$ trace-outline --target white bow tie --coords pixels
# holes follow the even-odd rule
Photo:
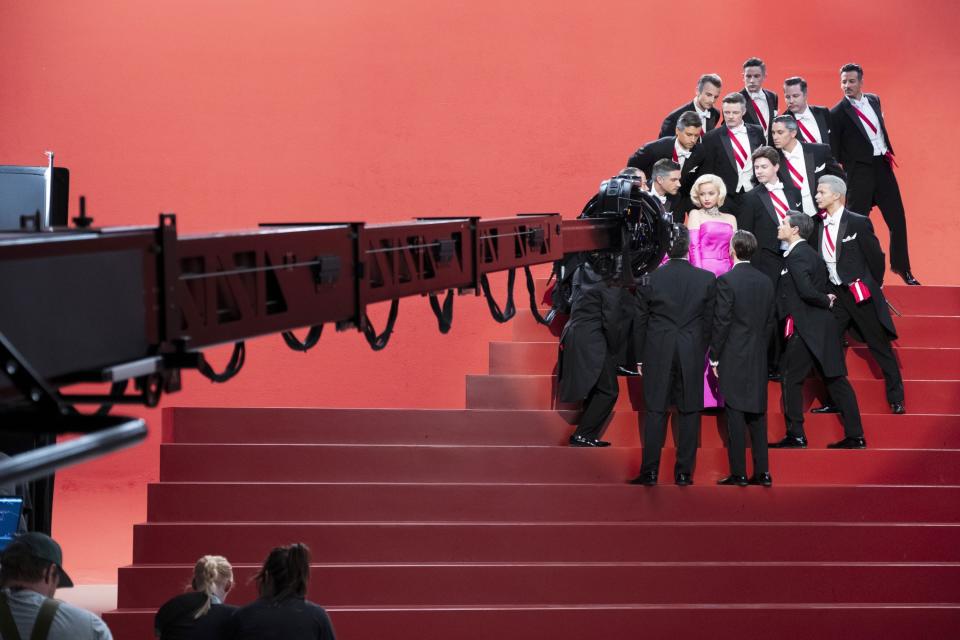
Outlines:
[[[824,218],[824,225],[830,227],[837,226],[839,221],[836,216],[828,216]]]
[[[779,181],[775,183],[768,183],[765,185],[769,192],[770,191],[780,190],[783,188],[783,184]]]
[[[757,93],[751,93],[749,94],[752,99],[755,100],[765,99],[765,94],[761,91]]]
[[[729,131],[734,134],[745,134],[746,132],[746,128],[745,126],[741,124],[741,125],[735,128],[728,128]]]

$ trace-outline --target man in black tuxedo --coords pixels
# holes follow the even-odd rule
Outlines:
[[[665,211],[673,215],[679,196],[681,168],[679,164],[673,160],[664,158],[657,161],[652,168],[649,193],[659,200]],[[678,212],[678,218],[673,219],[679,224],[683,223],[682,213]]]
[[[700,117],[694,111],[686,111],[677,120],[676,129],[670,135],[645,144],[636,150],[628,160],[628,166],[640,169],[649,179],[654,164],[660,159],[670,159],[682,167],[691,154],[694,147],[699,143],[702,132]]]
[[[867,345],[884,374],[887,400],[894,414],[905,414],[903,382],[899,366],[890,343],[898,337],[882,288],[885,266],[883,253],[869,218],[846,209],[843,204],[846,192],[845,182],[833,176],[826,176],[820,179],[817,194],[817,204],[826,214],[817,226],[819,252],[827,265],[831,291],[837,297],[833,309],[841,334],[851,327]],[[816,413],[838,412],[837,408],[829,404],[812,411]]]
[[[847,171],[849,192],[847,203],[851,209],[869,215],[874,205],[878,206],[890,232],[890,267],[909,285],[919,285],[910,268],[904,207],[898,183],[893,168],[895,161],[879,98],[874,94],[864,93],[862,89],[863,68],[850,62],[841,68],[841,87],[845,95],[831,110],[831,143],[833,154]]]
[[[768,278],[750,264],[749,260],[757,248],[757,240],[750,231],[738,230],[731,239],[731,257],[734,264],[730,271],[718,277],[716,301],[711,339],[711,365],[716,373],[725,406],[729,432],[728,449],[731,474],[718,484],[746,486],[750,484],[772,485],[767,456],[767,348],[769,337],[775,330],[774,303],[774,289]],[[754,474],[748,481],[746,474],[745,446],[748,427],[750,432]]]
[[[643,452],[640,473],[631,483],[652,486],[657,483],[661,453],[665,440],[669,405],[675,404],[679,412],[679,441],[674,472],[676,484],[683,486],[693,483],[692,476],[700,430],[700,413],[704,406],[704,372],[716,290],[715,277],[711,272],[692,266],[688,261],[689,233],[680,233],[669,250],[670,260],[652,272],[638,290],[638,308],[634,322],[635,344],[641,345],[644,399],[646,415],[643,430]]]
[[[695,97],[692,101],[681,106],[667,115],[662,124],[659,134],[660,138],[671,136],[678,125],[678,121],[682,114],[688,111],[693,111],[699,116],[704,134],[718,126],[720,114],[713,105],[719,97],[722,84],[720,76],[713,74],[703,74],[698,81]]]
[[[778,98],[776,94],[763,88],[762,85],[766,78],[766,68],[764,63],[760,58],[753,57],[743,62],[743,70],[744,88],[740,92],[746,100],[746,113],[744,117],[745,122],[759,126],[763,129],[766,142],[770,143],[770,131],[773,119],[777,116],[778,104]]]
[[[862,449],[866,447],[856,395],[846,376],[847,372],[841,340],[836,321],[831,311],[837,296],[828,292],[827,266],[807,240],[814,235],[815,221],[802,212],[792,212],[779,228],[779,238],[788,243],[783,270],[777,288],[777,315],[783,322],[786,344],[783,367],[784,375],[782,390],[788,432],[781,441],[768,445],[773,448],[806,448],[807,441],[803,428],[803,410],[802,391],[805,378],[814,367],[825,383],[843,418],[845,437],[828,448]]]
[[[781,161],[779,171],[780,179],[786,184],[791,184],[800,191],[802,198],[802,211],[808,215],[817,215],[819,211],[814,200],[818,179],[824,175],[834,175],[842,178],[846,177],[843,170],[833,157],[829,145],[800,142],[798,138],[798,122],[791,116],[778,116],[773,120],[772,131],[773,144],[780,151]]]
[[[752,152],[765,144],[764,131],[757,125],[745,124],[743,120],[746,109],[746,101],[740,93],[732,93],[724,97],[722,105],[724,124],[704,135],[701,144],[697,145],[683,169],[681,179],[681,193],[686,196],[697,178],[705,174],[715,174],[723,180],[727,190],[727,197],[721,210],[737,215],[743,194],[752,188],[753,171],[751,161]]]
[[[738,218],[738,228],[754,233],[758,248],[750,257],[751,264],[768,277],[775,290],[783,267],[783,252],[787,247],[778,237],[779,226],[791,210],[800,210],[802,200],[800,191],[791,184],[782,182],[779,175],[780,155],[773,147],[763,146],[754,151],[752,158],[755,176],[759,184],[745,195]],[[778,332],[773,332],[769,340],[768,361],[770,379],[780,380],[779,365],[784,344]]]
[[[785,79],[784,84],[784,96],[787,112],[783,115],[792,115],[798,122],[800,142],[830,145],[830,112],[826,107],[807,104],[807,97],[808,86],[806,80],[798,75]]]
[[[606,273],[594,268],[594,263],[589,260],[578,267],[572,278],[571,315],[561,334],[558,373],[558,395],[562,402],[584,402],[583,409],[577,428],[569,440],[571,447],[606,447],[610,443],[599,439],[616,402],[619,392],[617,369],[624,339],[623,330],[625,305],[623,299],[626,290],[620,286],[614,273]]]

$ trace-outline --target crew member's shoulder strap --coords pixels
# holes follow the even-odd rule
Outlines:
[[[55,616],[60,606],[60,602],[51,598],[46,598],[42,604],[35,622],[33,631],[31,635],[31,640],[46,640],[48,636]]]
[[[16,624],[5,593],[0,592],[0,637],[11,640],[21,640]]]

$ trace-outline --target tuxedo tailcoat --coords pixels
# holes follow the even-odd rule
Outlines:
[[[634,323],[635,343],[642,346],[644,402],[647,409],[666,411],[671,403],[671,371],[676,360],[682,379],[682,395],[674,400],[679,410],[686,412],[703,410],[703,379],[709,335],[711,329],[716,288],[715,277],[711,272],[695,267],[684,259],[672,259],[649,274],[648,283],[638,289],[638,311]]]
[[[830,111],[827,107],[812,105],[807,105],[816,123],[821,140],[820,144],[830,145],[830,137],[831,133],[830,122]],[[801,142],[812,143],[816,143],[816,140],[808,140],[801,130],[798,133],[798,138]],[[787,110],[783,115],[787,115],[796,118],[795,114]]]
[[[910,271],[905,213],[899,186],[893,168],[886,158],[874,155],[874,148],[870,141],[866,126],[848,99],[843,98],[830,110],[831,124],[831,145],[834,157],[841,163],[848,177],[848,191],[846,203],[850,209],[868,214],[875,205],[879,208],[890,231],[890,262],[893,269],[902,273]],[[888,150],[893,154],[893,149],[886,127],[879,98],[873,94],[864,94],[878,119],[880,132]]]
[[[824,144],[797,142],[801,147],[806,168],[804,187],[809,185],[811,197],[815,196],[819,179],[825,175],[833,175],[846,181],[846,174],[838,162],[834,159],[831,148]],[[787,164],[785,153],[779,149],[780,163],[778,175],[782,183],[795,186],[796,182]]]
[[[771,138],[772,120],[777,115],[778,107],[778,95],[766,89],[761,89],[767,100],[767,109],[763,116],[765,120],[766,127],[764,131],[765,140],[769,142]],[[754,107],[755,104],[751,98],[745,87],[739,92],[746,100],[746,112],[744,116],[744,121],[750,124],[754,124],[763,128],[758,117]]]
[[[759,184],[743,196],[738,217],[738,228],[749,231],[754,234],[758,242],[758,249],[751,258],[750,262],[770,279],[775,286],[779,279],[783,264],[783,252],[777,234],[780,221],[769,192],[765,185]],[[790,209],[798,211],[802,209],[802,197],[800,191],[789,182],[784,182],[783,187],[787,205]]]
[[[681,115],[687,111],[697,111],[692,101],[676,109],[666,116],[661,126],[659,137],[674,136],[676,132],[677,123]],[[710,116],[707,121],[704,133],[713,129],[718,126],[719,122],[720,112],[714,107],[709,108]]]

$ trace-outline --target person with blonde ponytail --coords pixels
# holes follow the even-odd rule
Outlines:
[[[160,608],[155,617],[155,635],[162,640],[189,640],[194,639],[215,640],[225,637],[225,625],[237,608],[223,603],[233,586],[233,574],[231,565],[225,557],[206,555],[197,560],[188,592],[172,598]]]
[[[306,599],[310,569],[310,558],[309,549],[304,543],[272,548],[260,570],[254,578],[258,588],[259,598],[252,603],[241,608],[235,613],[230,622],[231,631],[228,637],[238,640],[335,640],[334,630],[325,609]]]

